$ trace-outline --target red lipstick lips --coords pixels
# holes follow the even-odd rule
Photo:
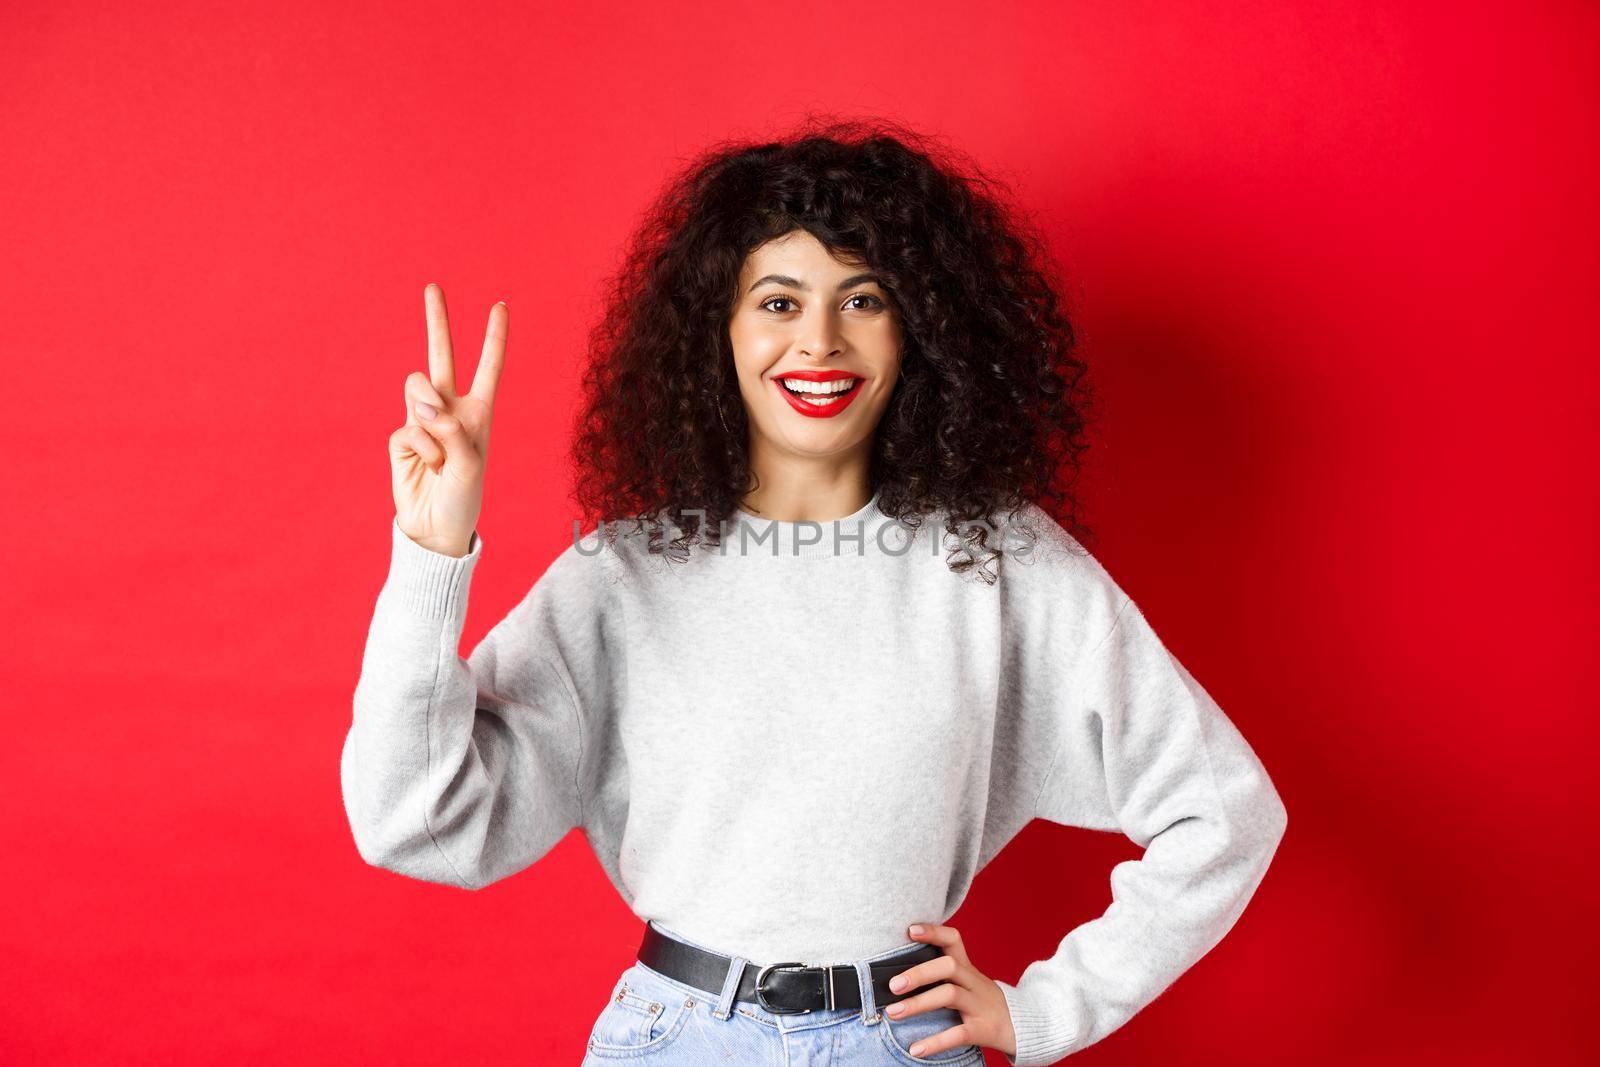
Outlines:
[[[774,376],[774,385],[793,409],[805,416],[815,418],[834,418],[849,405],[860,391],[861,377],[841,370],[796,370]],[[835,398],[820,403],[805,399],[791,391],[781,383],[785,378],[809,382],[830,382],[849,379],[853,383],[847,390],[829,395]]]

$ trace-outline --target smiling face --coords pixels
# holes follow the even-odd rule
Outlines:
[[[886,292],[863,263],[838,260],[808,231],[794,230],[755,249],[744,261],[729,328],[739,386],[749,419],[753,465],[799,458],[839,458],[866,450],[891,396],[899,371],[902,338],[899,320]]]

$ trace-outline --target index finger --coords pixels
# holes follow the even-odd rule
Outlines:
[[[455,397],[455,380],[452,348],[446,307],[442,288],[435,283],[430,283],[425,288],[425,306],[429,343],[429,377],[435,389],[447,400]]]
[[[487,330],[480,360],[475,371],[471,393],[486,405],[491,407],[503,367],[508,330],[509,311],[505,302],[501,301],[491,308]]]

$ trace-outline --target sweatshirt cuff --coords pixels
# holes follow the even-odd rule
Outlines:
[[[1061,1012],[1039,1002],[1031,993],[1005,981],[997,981],[1006,1001],[1015,1033],[1016,1053],[1005,1058],[1012,1067],[1043,1067],[1057,1062],[1075,1050],[1078,1035],[1073,1020],[1061,1018]]]
[[[468,590],[472,573],[481,554],[483,542],[476,530],[472,534],[468,555],[453,557],[421,546],[408,537],[399,526],[397,516],[391,520],[392,545],[390,569],[386,584],[388,595],[405,610],[420,617],[440,619],[457,615]]]

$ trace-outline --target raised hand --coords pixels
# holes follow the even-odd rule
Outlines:
[[[413,371],[405,380],[406,422],[389,437],[393,492],[399,529],[419,545],[456,558],[467,555],[480,514],[494,396],[504,361],[509,312],[503,301],[491,307],[483,348],[470,391],[463,396],[456,393],[454,359],[443,289],[430,282],[424,293],[429,348],[428,373]]]

